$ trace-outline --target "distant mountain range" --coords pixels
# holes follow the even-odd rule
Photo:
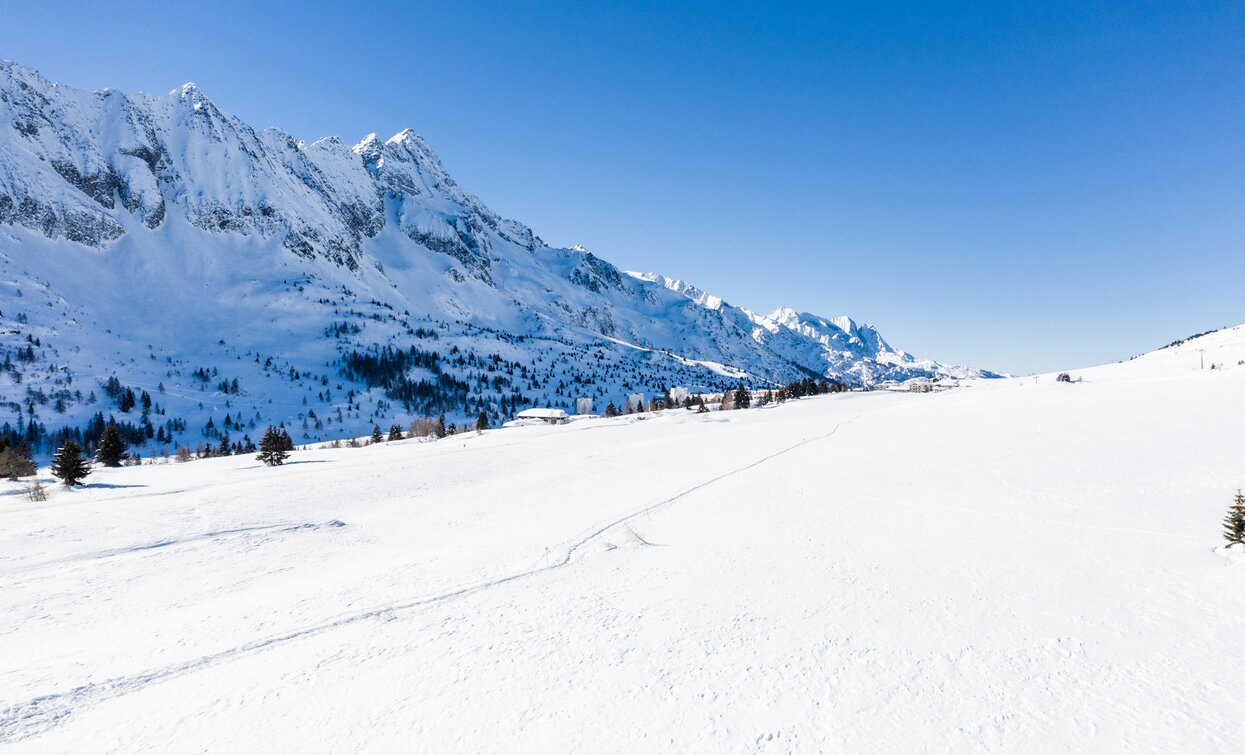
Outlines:
[[[220,109],[191,83],[162,96],[70,89],[14,62],[0,63],[0,347],[7,356],[0,380],[0,418],[26,433],[79,426],[98,413],[111,414],[177,442],[216,441],[228,415],[235,437],[269,421],[294,426],[297,442],[368,430],[374,424],[442,413],[461,419],[483,412],[499,420],[531,404],[571,407],[580,395],[604,402],[677,384],[705,391],[744,381],[762,387],[812,376],[859,385],[912,377],[992,377],[994,373],[921,359],[891,347],[876,330],[845,317],[824,317],[782,308],[763,316],[661,274],[626,273],[582,248],[551,248],[526,226],[500,217],[455,182],[425,141],[409,129],[384,140],[372,133],[353,147],[332,136],[306,144],[275,128],[258,131]],[[153,399],[145,416],[102,393],[107,379]]]

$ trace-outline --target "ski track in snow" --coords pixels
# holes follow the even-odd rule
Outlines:
[[[748,471],[809,444],[830,438],[842,427],[859,419],[859,414],[836,425],[826,433],[802,440],[743,466],[732,469],[657,502],[596,526],[569,545],[561,558],[550,564],[433,595],[371,609],[266,639],[258,640],[195,659],[138,674],[83,685],[67,691],[40,696],[0,711],[0,744],[22,741],[53,729],[76,710],[137,691],[150,685],[296,640],[307,638],[373,618],[391,618],[394,613],[441,603],[498,587],[566,567],[583,548],[613,529],[645,515],[653,513],[723,480]],[[84,557],[102,558],[210,538],[211,536],[284,527],[286,532],[310,527],[343,526],[336,520],[323,524],[281,525],[220,531],[182,540],[162,542]]]
[[[47,566],[75,562],[99,560],[147,552],[160,549],[232,536],[261,532],[276,534],[344,527],[346,523],[335,519],[325,522],[307,522],[303,523],[291,522],[263,525],[258,525],[218,530],[179,538],[171,538],[129,547],[113,549],[78,555],[18,566],[0,572],[8,574],[22,572]]]

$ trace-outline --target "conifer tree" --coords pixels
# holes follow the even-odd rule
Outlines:
[[[387,441],[399,441],[403,439],[403,436],[400,427],[396,424],[392,424],[387,437]]]
[[[741,382],[734,393],[734,409],[740,409],[749,408],[751,401],[751,395],[747,388]]]
[[[486,412],[481,411],[478,416],[475,426],[476,432],[482,432],[489,428],[489,419]]]
[[[277,434],[281,450],[287,452],[293,451],[295,447],[292,438],[284,427],[280,427],[277,432]]]
[[[82,456],[82,451],[79,445],[71,439],[67,439],[54,456],[51,469],[53,476],[60,478],[67,487],[75,485],[88,476],[90,472],[88,463]]]
[[[120,467],[127,450],[124,442],[116,425],[111,422],[103,431],[96,454],[96,462],[105,467]]]
[[[259,453],[256,458],[269,466],[277,466],[283,464],[288,455],[280,431],[270,425],[263,435],[259,448]]]
[[[1224,520],[1224,536],[1228,543],[1228,547],[1237,544],[1245,545],[1245,495],[1238,489],[1237,493],[1227,515]]]
[[[448,434],[445,419],[445,414],[440,414],[437,419],[434,428],[434,434],[437,439],[444,438]]]
[[[384,438],[378,425],[374,424],[370,439],[373,444],[382,442]]]

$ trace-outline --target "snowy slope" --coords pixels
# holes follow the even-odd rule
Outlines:
[[[914,358],[889,346],[874,330],[845,321],[756,316],[681,283],[624,273],[586,250],[548,247],[531,229],[494,213],[454,181],[427,143],[408,129],[386,140],[372,133],[353,147],[334,137],[305,143],[277,129],[257,130],[221,109],[192,83],[161,96],[74,90],[15,63],[0,63],[0,348],[10,359],[38,339],[33,359],[0,374],[0,417],[19,430],[35,421],[38,433],[80,424],[93,414],[116,409],[90,397],[109,376],[154,397],[160,420],[125,418],[148,428],[163,422],[180,442],[216,441],[198,428],[243,414],[247,431],[270,421],[296,426],[299,441],[357,432],[431,413],[472,420],[483,411],[499,422],[528,404],[570,406],[580,395],[596,398],[599,408],[636,390],[652,395],[670,384],[715,391],[732,385],[731,374],[763,387],[812,376],[859,384],[916,376],[993,374]],[[432,351],[444,359],[439,373],[459,382],[420,402],[399,397],[394,387],[359,380],[341,368],[345,353],[387,347]],[[218,377],[239,380],[240,394],[212,393]],[[434,344],[415,332],[438,334]],[[190,378],[204,369],[212,380]],[[411,380],[437,377],[408,372]],[[509,383],[493,381],[502,369]]]
[[[1234,752],[1245,681],[1245,555],[1220,548],[1219,521],[1245,477],[1245,434],[1239,409],[1245,381],[1245,327],[1236,327],[1121,364],[1070,371],[1081,382],[1059,383],[1053,377],[980,381],[940,394],[847,393],[737,412],[674,412],[501,430],[434,442],[295,452],[291,465],[269,470],[244,457],[96,471],[81,490],[53,489],[47,503],[27,503],[13,483],[0,483],[0,743],[11,752],[107,751],[802,752]],[[1223,368],[1198,370],[1195,348],[1205,349]]]

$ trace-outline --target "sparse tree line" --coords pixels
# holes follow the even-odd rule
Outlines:
[[[679,404],[673,400],[668,389],[663,389],[660,395],[654,397],[646,403],[626,401],[621,409],[612,401],[608,402],[604,410],[605,417],[614,417],[648,411],[660,411],[680,406],[684,409],[704,413],[710,411],[709,404],[717,405],[719,410],[733,410],[749,408],[755,402],[759,407],[808,396],[848,391],[850,387],[843,383],[807,378],[776,389],[754,390],[740,382],[733,391],[725,391],[720,396],[710,395],[707,403],[705,395],[689,395]]]
[[[412,439],[435,440],[452,436],[467,431],[472,428],[479,432],[490,428],[490,422],[487,413],[481,412],[477,417],[474,425],[447,423],[445,415],[440,415],[436,418],[419,418],[410,422],[405,433],[399,424],[395,423],[390,425],[387,433],[383,432],[379,424],[374,424],[370,435],[362,440],[355,438],[344,440],[334,440],[323,446],[329,448],[339,448],[343,447],[358,448],[374,444]]]
[[[341,376],[380,389],[409,416],[470,418],[458,425],[446,425],[445,434],[495,426],[530,406],[550,406],[570,410],[580,395],[602,401],[610,388],[629,390],[673,378],[711,392],[726,388],[721,382],[686,367],[620,359],[605,343],[586,345],[558,337],[520,336],[458,322],[456,327],[475,336],[490,334],[500,343],[517,344],[539,342],[550,344],[524,361],[449,344],[437,351],[411,346],[406,349],[376,345],[343,353],[321,376],[254,353],[255,364],[282,376],[288,368],[290,380],[296,383],[308,377],[324,389],[303,397],[304,409],[293,422],[302,422],[303,442],[330,425],[360,420],[362,404],[351,389],[346,407],[337,406],[335,418],[321,410],[323,418],[308,406],[308,398],[332,404],[344,391],[340,382],[329,392],[329,376],[336,367]],[[257,447],[248,435],[237,441],[236,435],[249,430],[252,434],[263,417],[259,410],[231,408],[220,425],[219,415],[209,416],[204,426],[191,429],[204,440],[195,444],[185,437],[188,425],[182,418],[168,418],[152,392],[125,385],[114,375],[101,384],[103,400],[116,406],[117,418],[100,411],[84,426],[50,430],[35,418],[35,404],[95,403],[95,392],[84,398],[81,391],[59,390],[48,395],[40,388],[28,389],[29,405],[16,406],[20,422],[0,428],[0,433],[12,441],[25,440],[37,458],[53,452],[72,439],[87,456],[97,452],[104,427],[114,423],[128,448],[152,447],[151,457],[167,457],[175,448],[177,460],[255,452]],[[215,388],[228,408],[232,396],[246,395],[238,378],[228,378],[209,365],[185,373],[203,389]],[[454,334],[449,322],[406,329],[427,347]],[[607,414],[630,413],[675,407],[667,391],[642,405],[616,407]],[[5,352],[6,363],[40,358],[34,349],[44,345],[31,336],[20,355]],[[369,411],[378,428],[391,407],[388,401],[369,398]],[[344,339],[363,331],[344,322],[332,326],[332,334]],[[709,411],[702,396],[679,402],[696,410]],[[723,403],[728,407],[749,405],[752,395],[735,400],[738,391]],[[782,396],[807,394],[797,382],[780,390]],[[759,401],[780,400],[776,391],[757,394]],[[126,458],[128,464],[139,458],[136,453]],[[157,400],[166,392],[160,383]],[[28,422],[20,415],[28,409]],[[73,380],[66,370],[65,381]]]
[[[129,445],[144,446],[150,439],[162,444],[172,441],[175,431],[185,431],[184,421],[175,418],[168,420],[159,427],[155,427],[148,421],[137,424],[124,420],[117,420],[110,416],[106,420],[102,413],[97,413],[84,426],[73,428],[67,426],[50,432],[43,424],[30,419],[21,430],[6,423],[0,427],[0,436],[12,442],[21,441],[36,449],[52,450],[59,447],[67,440],[73,440],[82,448],[90,450],[96,449],[106,426],[114,425]]]
[[[482,413],[491,427],[534,405],[555,406],[569,410],[580,395],[602,400],[611,382],[626,390],[672,377],[682,382],[702,383],[702,390],[721,390],[721,385],[703,384],[705,376],[680,365],[663,365],[660,369],[642,362],[612,361],[606,344],[583,345],[564,338],[510,334],[465,323],[429,322],[417,328],[407,325],[407,333],[427,344],[447,337],[455,325],[467,335],[490,335],[501,344],[546,343],[550,345],[525,362],[451,345],[437,352],[413,346],[405,350],[377,345],[345,354],[336,363],[342,376],[383,390],[386,397],[401,405],[408,415],[468,417],[463,430],[479,424]],[[222,453],[218,440],[244,428],[240,411],[234,428],[229,427],[229,414],[222,432],[217,416],[196,430],[209,445],[196,445],[184,439],[188,424],[181,418],[164,418],[165,410],[152,398],[157,392],[126,386],[115,375],[104,382],[101,398],[113,404],[120,415],[141,412],[141,419],[116,421],[127,443],[138,448],[154,441],[155,452],[165,456],[180,443],[193,448],[196,458]],[[36,416],[34,406],[54,402],[58,413],[74,403],[95,404],[95,391],[83,398],[81,391],[58,390],[48,394],[37,387],[28,389],[28,402],[12,405],[20,420],[6,432],[11,437],[25,437],[37,457],[54,451],[68,439],[74,439],[87,454],[95,452],[105,413],[92,420],[93,427],[49,429]],[[201,390],[215,388],[228,408],[233,396],[246,395],[238,378],[224,377],[216,367],[200,366],[186,373]],[[343,385],[329,392],[329,375],[311,374],[250,351],[245,354],[266,372],[288,370],[292,383],[310,377],[325,389],[310,397],[332,404]],[[304,434],[324,431],[327,425],[361,419],[352,401],[336,410],[336,417],[317,416],[311,408],[298,415]],[[344,339],[363,330],[343,322],[332,327],[332,334]],[[18,361],[40,358],[34,349],[43,345],[30,336]],[[373,420],[383,416],[388,403],[380,400],[371,407]],[[262,415],[256,410],[254,419],[247,417],[245,427],[253,432]],[[247,452],[246,444],[230,443],[230,453]],[[406,373],[418,367],[428,370],[419,380]],[[8,351],[4,358],[13,365],[15,353]],[[73,381],[68,371],[58,381]],[[354,418],[343,416],[353,410]],[[558,346],[573,350],[563,353]]]

